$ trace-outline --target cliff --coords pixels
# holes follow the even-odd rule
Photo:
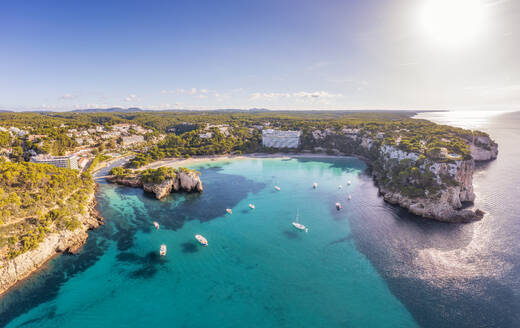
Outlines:
[[[117,175],[113,175],[106,177],[107,181],[118,184],[133,187],[142,187],[144,191],[154,193],[156,198],[159,199],[163,198],[173,192],[178,192],[182,191],[187,192],[203,192],[203,186],[199,176],[194,172],[187,172],[181,171],[171,177],[168,177],[160,182],[143,182],[143,176],[137,173],[125,176]]]
[[[347,155],[361,156],[371,165],[373,177],[384,200],[389,203],[398,205],[407,209],[412,213],[423,217],[445,222],[469,222],[480,219],[485,215],[481,210],[463,209],[463,203],[475,201],[472,181],[475,168],[475,162],[496,159],[498,152],[498,145],[487,136],[469,137],[464,139],[471,155],[466,157],[441,151],[434,156],[425,156],[426,151],[405,151],[396,144],[386,144],[379,133],[376,137],[364,135],[359,129],[349,129],[345,128],[340,132],[328,130],[322,131],[313,131],[312,136],[316,143],[332,152]]]
[[[77,215],[82,225],[73,231],[67,230],[62,230],[48,234],[40,244],[34,249],[21,254],[11,259],[6,259],[0,262],[0,294],[4,293],[8,289],[19,281],[25,278],[38,269],[46,262],[57,254],[65,252],[76,253],[85,242],[88,237],[87,231],[99,227],[103,222],[94,207],[95,203],[94,193],[90,199],[88,212],[84,215]]]

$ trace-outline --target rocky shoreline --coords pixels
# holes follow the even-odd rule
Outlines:
[[[143,182],[142,176],[138,173],[126,176],[111,175],[106,177],[107,181],[121,185],[132,187],[140,187],[146,192],[153,193],[157,199],[161,199],[173,192],[203,192],[203,184],[198,175],[193,172],[185,173],[187,172],[180,172],[173,178],[169,178],[159,183],[147,182]]]
[[[80,216],[81,227],[73,231],[65,230],[48,234],[43,241],[39,244],[37,248],[21,254],[10,260],[5,260],[0,263],[0,296],[16,284],[40,269],[46,263],[55,256],[61,253],[69,253],[74,254],[79,251],[86,241],[88,237],[88,230],[95,229],[104,224],[104,220],[99,214],[95,207],[97,203],[94,190],[92,194],[89,202],[87,214]]]

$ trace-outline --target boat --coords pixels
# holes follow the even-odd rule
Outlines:
[[[232,214],[232,210],[228,208],[227,207],[226,211],[228,214]]]
[[[299,222],[299,215],[298,210],[295,221],[291,224],[297,229],[303,231],[308,231],[308,228],[304,225],[300,223]]]
[[[200,244],[204,246],[207,246],[208,245],[208,241],[203,236],[199,234],[195,235],[195,237]]]
[[[351,181],[349,179],[347,182],[347,185],[351,185]]]
[[[164,244],[163,243],[160,247],[160,254],[161,256],[165,256],[167,251],[166,245]]]
[[[282,189],[280,187],[275,185],[274,188],[275,190],[279,191]]]
[[[344,187],[341,185],[342,184],[338,185],[338,189],[342,189]]]
[[[352,200],[350,199],[352,198],[350,194],[348,196],[348,200]]]
[[[158,231],[160,227],[160,226],[158,222],[154,221],[153,224]]]
[[[255,209],[255,205],[251,203],[249,203],[249,207],[252,209]]]
[[[335,205],[337,210],[341,210],[342,208],[342,207],[341,203],[337,202]]]
[[[318,183],[314,182],[313,187],[315,190],[318,186]]]

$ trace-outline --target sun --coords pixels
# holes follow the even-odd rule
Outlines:
[[[420,7],[419,18],[419,22],[424,32],[428,38],[441,45],[456,46],[473,41],[478,38],[484,26],[484,4],[479,0],[428,0]]]

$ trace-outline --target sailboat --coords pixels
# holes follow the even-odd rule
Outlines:
[[[158,222],[154,221],[153,224],[158,231],[160,227],[160,226]]]
[[[348,196],[348,200],[352,200],[350,199],[352,198],[350,194]]]
[[[251,203],[249,203],[249,207],[252,209],[255,209],[255,205]]]
[[[337,202],[335,205],[337,210],[338,210],[338,211],[342,209],[342,207],[341,203]]]
[[[347,185],[351,185],[351,181],[349,179],[347,182]]]
[[[342,184],[338,185],[338,189],[342,189],[344,187],[341,185]]]
[[[228,214],[232,214],[232,209],[228,208],[227,207],[226,211]]]
[[[318,183],[316,182],[313,183],[313,188],[316,189],[317,189],[318,185]]]
[[[295,220],[292,224],[296,229],[303,231],[308,231],[308,228],[304,225],[300,223],[299,222],[299,212],[297,211],[296,219]]]
[[[160,248],[160,254],[161,256],[165,256],[167,251],[166,245],[164,244],[162,244]]]
[[[275,190],[279,191],[282,189],[280,187],[275,185],[274,188]]]

